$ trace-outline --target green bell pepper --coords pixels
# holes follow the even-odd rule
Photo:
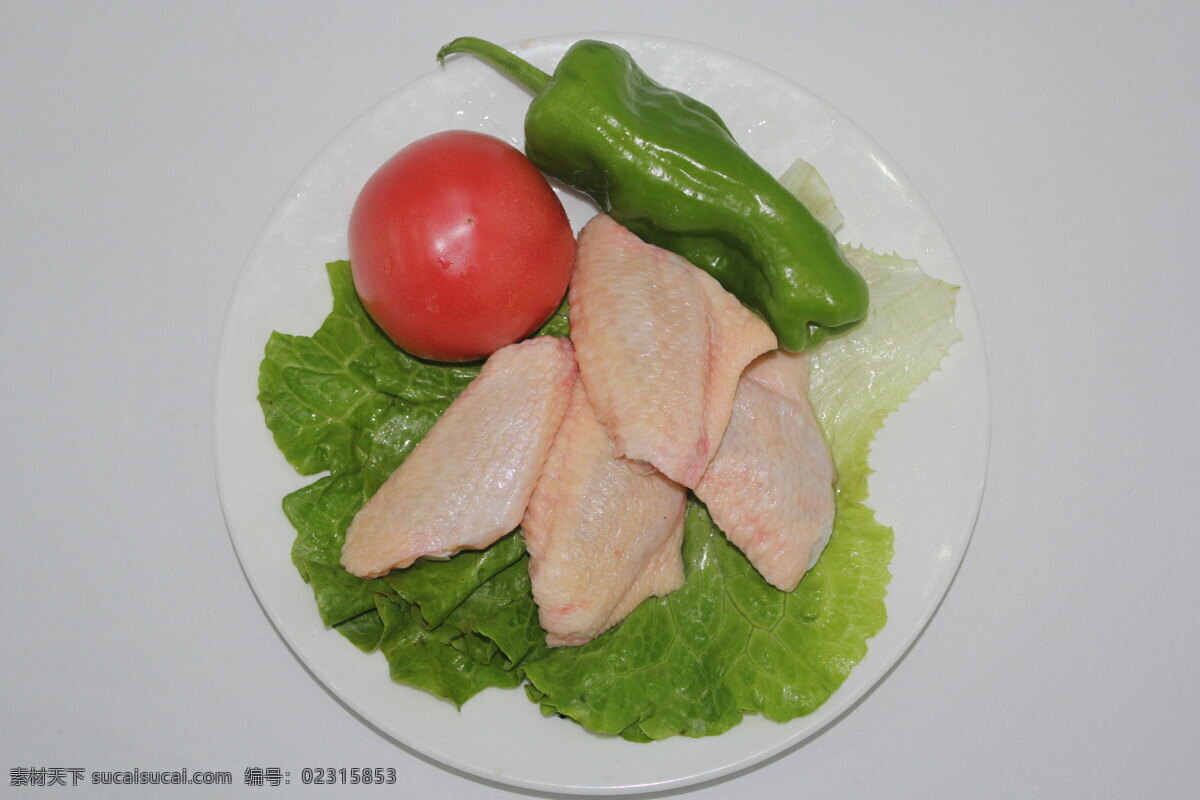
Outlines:
[[[452,53],[472,54],[487,61],[535,93],[525,118],[526,155],[545,173],[590,196],[600,208],[644,240],[677,253],[711,274],[744,304],[765,318],[784,349],[796,351],[809,347],[834,330],[852,325],[864,317],[869,303],[866,282],[846,260],[836,240],[789,191],[742,150],[717,112],[690,96],[663,87],[648,76],[624,49],[608,43],[583,39],[571,46],[550,75],[501,47],[471,36],[449,42],[438,53],[439,62]]]

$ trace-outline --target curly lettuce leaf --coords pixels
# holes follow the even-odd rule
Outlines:
[[[815,710],[840,686],[883,624],[893,536],[865,504],[869,445],[882,422],[937,365],[958,334],[953,324],[954,288],[925,276],[913,262],[851,248],[846,252],[872,287],[872,313],[861,326],[814,349],[811,399],[829,441],[839,474],[835,530],[820,560],[794,592],[785,594],[769,586],[715,526],[701,504],[690,500],[684,547],[687,580],[678,592],[645,602],[619,626],[584,647],[548,649],[532,598],[523,541],[517,532],[483,551],[463,553],[447,561],[429,561],[372,581],[351,577],[337,564],[346,528],[356,512],[475,374],[475,368],[427,364],[400,353],[374,326],[358,303],[345,262],[329,265],[335,310],[313,337],[271,336],[261,373],[260,393],[265,419],[290,462],[303,474],[329,473],[284,499],[284,509],[297,531],[292,560],[313,589],[323,620],[363,650],[380,649],[388,659],[392,677],[460,704],[485,687],[525,685],[530,698],[546,713],[570,717],[591,730],[637,741],[721,733],[752,712],[780,722]],[[569,330],[563,307],[540,333],[564,336]]]
[[[679,735],[697,736],[720,734],[753,712],[781,722],[812,712],[830,696],[865,654],[867,640],[881,629],[887,616],[883,605],[893,544],[890,529],[875,523],[868,508],[839,501],[837,527],[822,557],[792,594],[771,587],[717,528],[701,504],[691,502],[685,532],[685,586],[668,596],[646,601],[618,627],[583,647],[558,649],[525,667],[544,711],[567,715],[596,732],[617,734],[636,741]]]
[[[260,372],[258,397],[266,423],[282,453],[301,474],[309,475],[324,471],[342,475],[360,470],[369,457],[379,458],[381,453],[398,462],[478,371],[478,367],[434,365],[417,360],[394,346],[365,313],[354,290],[348,262],[335,262],[327,268],[333,292],[333,310],[312,337],[273,333],[268,341]],[[397,425],[382,424],[400,415]]]
[[[418,608],[424,622],[431,627],[439,625],[474,592],[523,556],[525,552],[523,539],[517,534],[505,536],[484,551],[465,551],[446,561],[419,561],[410,568],[394,572],[382,578],[394,592]]]
[[[336,630],[357,647],[365,652],[371,652],[377,649],[384,633],[384,623],[376,608],[351,618],[336,626]]]
[[[348,574],[339,563],[345,531],[357,510],[407,455],[454,398],[478,372],[478,366],[447,366],[421,362],[395,347],[369,318],[355,293],[348,262],[335,262],[326,267],[333,294],[333,310],[312,337],[272,334],[267,343],[259,377],[259,399],[266,423],[282,453],[301,475],[327,474],[283,499],[283,510],[297,531],[291,558],[303,579],[310,583],[321,619],[363,650],[381,649],[394,656],[407,648],[418,650],[426,661],[440,667],[412,671],[409,682],[459,703],[489,685],[512,685],[513,677],[501,669],[475,669],[473,659],[462,660],[460,639],[436,634],[436,625],[401,625],[394,611],[402,606],[411,620],[413,603],[401,596],[384,578],[364,580]],[[486,570],[473,573],[446,562],[429,564],[427,570],[446,569],[462,600],[490,576]],[[522,556],[523,546],[501,558],[493,573]],[[452,679],[438,672],[456,666],[460,673]],[[437,611],[443,619],[453,607]]]
[[[513,688],[521,684],[521,675],[507,668],[503,662],[494,658],[479,660],[478,647],[473,651],[469,645],[456,646],[456,632],[451,630],[448,640],[443,634],[448,632],[444,628],[429,629],[421,625],[414,617],[408,604],[379,595],[378,612],[383,622],[383,632],[378,646],[388,661],[390,676],[395,680],[423,688],[460,706],[483,688],[491,686]]]
[[[866,319],[845,333],[826,342],[812,351],[809,399],[821,423],[839,473],[839,491],[861,501],[867,498],[868,454],[870,444],[888,415],[902,404],[915,388],[927,379],[961,335],[953,320],[957,287],[924,274],[917,262],[894,255],[882,255],[861,247],[844,248],[847,257],[869,284],[872,307]]]
[[[838,472],[835,527],[826,551],[793,593],[784,594],[769,586],[721,533],[699,503],[691,501],[685,534],[686,585],[667,597],[645,602],[618,627],[584,647],[556,650],[525,668],[534,688],[530,695],[546,712],[568,716],[593,730],[641,742],[677,734],[696,736],[721,733],[752,712],[780,722],[813,712],[836,690],[866,653],[867,641],[886,624],[885,598],[893,544],[893,530],[879,523],[866,505],[869,445],[884,421],[934,369],[960,335],[953,323],[955,287],[924,275],[915,262],[851,247],[846,253],[871,286],[872,311],[866,322],[842,336],[828,340],[813,350],[810,398],[830,446]]]

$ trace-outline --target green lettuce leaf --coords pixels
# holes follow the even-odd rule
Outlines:
[[[484,687],[512,688],[521,685],[521,674],[507,668],[503,661],[492,658],[478,661],[478,647],[456,646],[454,632],[450,631],[450,639],[444,638],[447,631],[441,627],[431,630],[423,626],[415,619],[408,604],[379,595],[377,608],[384,625],[379,647],[387,660],[392,679],[425,689],[460,706]]]
[[[871,286],[872,311],[866,322],[844,335],[828,340],[813,350],[810,398],[831,448],[839,476],[834,532],[821,558],[793,593],[784,594],[769,586],[721,533],[698,502],[691,501],[685,532],[686,585],[668,597],[645,602],[616,629],[582,647],[553,650],[547,657],[525,666],[543,712],[570,716],[590,729],[640,742],[678,734],[693,736],[721,733],[752,712],[780,722],[814,711],[838,688],[866,653],[867,641],[886,624],[885,598],[894,536],[891,529],[878,523],[866,505],[869,445],[885,418],[935,369],[959,333],[953,323],[954,287],[926,276],[914,262],[853,247],[846,253]]]
[[[301,474],[361,472],[368,460],[399,462],[478,371],[478,367],[434,365],[417,360],[393,345],[363,310],[354,289],[348,262],[337,262],[327,267],[333,291],[333,310],[315,334],[307,337],[275,333],[269,338],[260,371],[258,399],[278,448]]]
[[[365,652],[372,652],[378,648],[384,632],[384,623],[376,608],[351,618],[336,626],[336,630],[344,636],[357,647]]]
[[[446,561],[425,561],[382,578],[364,580],[348,575],[338,563],[346,528],[356,512],[478,371],[476,367],[429,364],[404,355],[375,327],[357,300],[346,262],[329,264],[334,311],[312,338],[272,334],[260,373],[260,399],[265,419],[285,457],[303,474],[326,474],[284,499],[284,510],[297,532],[292,560],[312,589],[323,620],[361,649],[383,651],[392,677],[460,704],[485,687],[524,687],[544,713],[568,716],[591,730],[636,741],[721,733],[750,713],[781,721],[814,711],[840,686],[886,621],[885,598],[893,535],[866,507],[869,445],[883,421],[938,364],[959,333],[953,324],[954,288],[928,277],[913,262],[852,247],[846,253],[871,285],[872,309],[866,322],[814,349],[811,399],[831,447],[839,476],[835,529],[822,557],[793,593],[782,593],[765,583],[694,498],[689,503],[684,546],[686,582],[675,594],[645,602],[621,624],[584,647],[548,649],[532,598],[523,543],[518,530],[484,551],[463,553]],[[565,306],[539,332],[548,335],[568,334]],[[801,183],[814,191],[827,192],[809,175]]]
[[[519,535],[513,534],[503,538],[484,551],[464,551],[454,558],[443,561],[419,561],[408,569],[393,572],[383,579],[394,592],[417,607],[426,625],[433,626],[439,625],[474,592],[497,574],[510,566],[525,554],[523,539]]]
[[[283,510],[297,532],[291,557],[301,577],[311,585],[321,620],[363,650],[381,650],[388,659],[393,677],[459,704],[487,686],[516,686],[524,676],[512,666],[539,647],[529,626],[531,602],[527,581],[491,580],[518,562],[523,572],[524,542],[518,534],[507,536],[485,551],[464,553],[448,561],[424,561],[407,570],[367,581],[348,574],[339,563],[345,532],[357,511],[404,459],[449,404],[478,373],[479,365],[445,365],[419,361],[395,347],[365,312],[354,289],[348,261],[327,264],[334,309],[312,337],[272,333],[260,368],[258,397],[266,423],[282,453],[301,475],[326,474],[282,499]],[[538,335],[565,335],[569,329],[564,305],[538,330]],[[520,596],[503,604],[495,600],[515,585]]]
[[[490,685],[513,686],[514,677],[500,666],[486,669],[462,653],[463,638],[437,634],[433,625],[422,626],[410,600],[404,599],[385,578],[364,580],[346,573],[339,562],[345,531],[357,510],[406,456],[444,410],[478,372],[478,366],[439,366],[412,358],[394,346],[369,318],[355,293],[348,262],[327,265],[334,309],[312,337],[271,334],[259,374],[259,400],[266,422],[284,456],[302,474],[327,473],[283,499],[284,512],[297,531],[291,557],[302,578],[311,584],[321,619],[363,650],[381,649],[393,659],[410,649],[419,653],[427,668],[392,668],[398,677],[457,703]],[[462,600],[490,575],[486,569],[475,574],[447,562],[440,567],[446,569]],[[501,569],[523,555],[523,545],[487,557]],[[434,573],[440,565],[432,562],[422,569]],[[401,623],[396,610],[402,608],[408,621]],[[457,669],[455,677],[444,675],[445,669]],[[452,606],[438,612],[443,619]]]
[[[590,729],[639,741],[680,734],[694,736],[720,734],[753,712],[781,722],[812,712],[828,698],[866,653],[866,641],[883,627],[886,617],[883,601],[892,549],[891,530],[875,523],[868,508],[839,499],[838,519],[828,548],[792,594],[771,588],[717,528],[700,503],[690,503],[685,533],[686,584],[668,597],[646,601],[618,627],[583,647],[555,649],[545,658],[526,665],[528,677],[541,695],[542,709],[572,717]]]
[[[881,255],[860,247],[844,248],[848,260],[860,271],[870,287],[871,311],[862,323],[812,350],[809,399],[821,423],[839,473],[839,491],[860,502],[867,497],[868,453],[871,442],[886,418],[937,368],[950,346],[962,338],[953,320],[957,287],[927,276],[915,261],[892,255]]]

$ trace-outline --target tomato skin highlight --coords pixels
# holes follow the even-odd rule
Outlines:
[[[518,149],[490,135],[469,131],[445,131],[413,142],[388,160],[365,182],[351,213],[348,232],[351,269],[356,289],[368,313],[396,344],[412,354],[425,359],[454,362],[478,360],[536,330],[561,303],[569,281],[576,241],[564,208],[545,177]]]

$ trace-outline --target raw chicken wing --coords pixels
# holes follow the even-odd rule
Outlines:
[[[352,574],[368,579],[409,565],[421,557],[446,558],[464,549],[483,549],[519,524],[569,402],[578,372],[569,340],[541,336],[502,348],[490,357],[479,374],[443,414],[407,458],[357,514],[347,532],[340,563]]]
[[[791,591],[816,560],[831,535],[834,515],[834,468],[829,451],[807,398],[808,366],[807,355],[775,351],[759,358],[746,370],[739,384],[731,419],[720,446],[694,494],[705,503],[715,523],[746,556],[767,581],[781,590]]]
[[[739,376],[750,361],[778,344],[770,328],[707,274],[678,255],[644,242],[606,215],[598,215],[580,233],[575,268],[569,290],[571,330],[582,379],[595,412],[616,443],[618,454],[649,464],[682,485],[694,488],[719,444],[730,415]]]
[[[551,646],[584,644],[618,623],[648,597],[665,595],[682,585],[684,576],[681,556],[686,490],[657,471],[639,468],[615,454],[613,442],[593,412],[581,382],[577,383],[569,408],[533,494],[522,527],[530,557],[530,577],[542,627],[548,632],[547,643]]]

